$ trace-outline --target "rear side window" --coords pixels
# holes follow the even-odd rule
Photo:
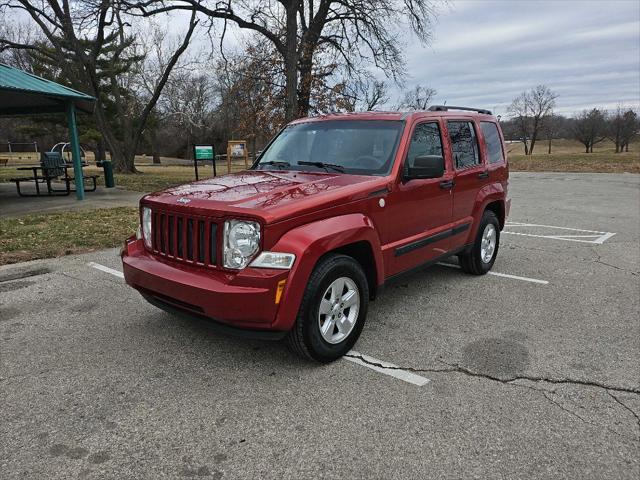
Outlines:
[[[448,121],[448,129],[449,135],[452,146],[452,151],[455,163],[457,169],[462,169],[474,166],[480,164],[479,153],[479,148],[474,128],[472,122],[462,121]]]
[[[492,164],[503,162],[504,158],[503,151],[500,138],[496,124],[489,122],[480,122],[481,129],[486,143],[489,163]]]
[[[424,123],[416,126],[412,137],[407,158],[407,165],[413,165],[414,161],[417,156],[429,155],[442,156],[442,145],[439,127],[437,123],[434,122],[430,123]]]

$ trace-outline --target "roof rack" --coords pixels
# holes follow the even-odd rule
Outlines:
[[[429,111],[444,111],[455,110],[472,111],[477,112],[483,114],[492,115],[491,110],[483,109],[468,107],[452,106],[440,105],[433,105],[428,108]]]

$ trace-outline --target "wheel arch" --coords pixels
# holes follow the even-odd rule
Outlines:
[[[272,327],[279,330],[289,330],[294,324],[308,280],[319,260],[328,254],[337,253],[351,256],[362,266],[369,285],[370,292],[376,292],[378,285],[384,277],[384,268],[380,241],[376,230],[370,218],[362,214],[348,214],[317,221],[293,229],[280,238],[272,250],[292,253],[296,254],[296,261],[287,278],[277,315]]]
[[[488,210],[494,212],[497,217],[500,224],[500,230],[503,230],[505,225],[505,205],[504,200],[495,200],[488,203],[485,207],[484,211]]]
[[[344,245],[337,248],[326,253],[322,258],[331,254],[341,254],[349,256],[358,262],[364,271],[366,276],[370,294],[370,299],[375,299],[378,287],[378,273],[376,268],[375,259],[371,245],[368,241],[364,240]]]

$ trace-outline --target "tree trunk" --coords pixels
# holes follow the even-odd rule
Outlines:
[[[297,1],[290,0],[286,6],[286,46],[285,65],[286,87],[286,100],[285,121],[288,122],[297,118],[298,112],[297,91],[298,79],[297,24]]]
[[[548,145],[548,154],[551,154],[552,152],[552,140],[553,139],[549,138]]]
[[[157,149],[157,142],[156,133],[155,129],[151,129],[150,138],[150,144],[152,155],[152,163],[157,165],[161,164],[161,162],[159,153]]]
[[[313,51],[305,51],[302,56],[299,63],[300,79],[298,102],[298,116],[303,117],[308,116],[310,108],[310,101],[313,77]]]
[[[625,146],[625,150],[628,154],[629,150],[629,143],[626,143]]]
[[[100,138],[97,142],[97,156],[96,161],[99,161],[106,160],[106,157],[105,144],[102,138]]]
[[[534,148],[537,138],[539,129],[539,125],[538,120],[536,117],[534,120],[533,130],[529,149],[529,155],[533,155]]]

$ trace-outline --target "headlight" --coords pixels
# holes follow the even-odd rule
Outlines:
[[[224,267],[234,269],[241,269],[247,266],[247,265],[258,251],[260,244],[260,225],[256,222],[240,220],[230,220],[225,222],[224,227],[224,238],[223,251]]]
[[[142,234],[145,244],[147,248],[151,248],[152,240],[151,241],[152,235],[152,220],[151,209],[147,207],[142,207],[142,216],[141,220]]]
[[[261,268],[286,269],[291,269],[295,260],[295,254],[276,252],[263,252],[251,263],[250,267]]]

